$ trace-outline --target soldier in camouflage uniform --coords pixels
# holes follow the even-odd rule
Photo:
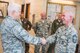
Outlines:
[[[51,24],[50,19],[49,21],[46,17],[46,13],[41,13],[41,20],[40,21],[36,23],[35,29],[34,29],[37,37],[42,37],[46,38],[50,35],[51,31]],[[41,51],[42,53],[46,53],[47,49],[47,46],[49,45],[37,45],[35,47],[35,53],[40,53],[40,50],[41,46],[42,46],[42,50]]]
[[[34,37],[32,36],[22,27],[20,19],[20,12],[21,8],[20,10],[20,5],[14,3],[10,3],[8,7],[8,17],[7,15],[3,21],[2,20],[1,27],[1,33],[2,43],[3,49],[3,53],[25,53],[24,42],[33,44],[37,45],[38,44],[42,44],[40,43],[45,44],[46,40],[45,42],[45,39],[37,37]]]
[[[63,17],[62,15],[62,17],[63,23],[66,25],[62,26],[59,28],[58,29],[55,33],[55,35],[54,33],[51,37],[50,35],[46,40],[47,40],[47,43],[55,43],[55,50],[54,48],[55,51],[53,52],[58,53],[75,53],[77,42],[78,44],[78,35],[76,29],[75,30],[73,23],[72,25],[73,16],[74,15],[70,14],[70,12],[65,12]]]
[[[60,13],[56,16],[58,16],[58,19],[55,19],[52,24],[51,30],[51,34],[54,34],[58,28],[64,25],[61,19],[62,14]],[[55,45],[55,43],[54,43],[50,44],[50,45],[48,49],[48,52],[46,53],[53,53]]]

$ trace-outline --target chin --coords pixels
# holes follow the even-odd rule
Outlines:
[[[63,24],[66,24],[64,21]]]

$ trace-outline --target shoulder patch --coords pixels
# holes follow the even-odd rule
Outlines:
[[[72,41],[73,43],[77,43],[77,35],[75,33],[72,37]]]

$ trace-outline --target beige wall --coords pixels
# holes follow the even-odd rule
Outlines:
[[[74,6],[74,2],[67,0],[49,0],[49,2],[52,2],[64,4],[71,4],[72,5],[73,4]]]
[[[79,45],[80,43],[80,32],[79,28],[80,22],[80,3],[77,3],[77,12],[76,23],[76,27],[79,33],[78,37],[79,41]]]
[[[31,0],[30,2],[31,6],[30,13],[30,20],[32,20],[32,15],[35,14],[35,19],[36,21],[40,20],[40,13],[43,11],[47,12],[46,11],[46,1],[48,0]]]
[[[12,1],[16,3],[21,4],[22,2],[22,0],[0,0],[2,1],[11,2]]]
[[[20,4],[21,5],[23,3],[30,3],[30,19],[28,20],[32,21],[32,15],[35,14],[36,14],[36,21],[40,20],[40,13],[43,11],[47,12],[46,11],[46,6],[47,0],[24,0],[26,1],[20,0],[11,0],[14,1],[16,3]],[[10,2],[10,0],[2,0],[5,1]]]
[[[1,39],[1,35],[0,37],[0,53],[4,52],[3,51]]]

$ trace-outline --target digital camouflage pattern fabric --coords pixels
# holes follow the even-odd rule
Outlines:
[[[3,53],[25,53],[24,42],[33,44],[37,44],[36,45],[41,43],[41,39],[37,37],[33,37],[23,28],[22,27],[19,21],[16,20],[11,17],[7,16],[3,21],[1,24],[1,31],[2,37],[1,35],[2,39]]]
[[[52,22],[48,19],[44,20],[40,20],[40,21],[36,23],[35,28],[35,32],[37,37],[42,37],[47,38],[50,34],[51,36],[51,28]],[[39,49],[40,51],[40,47],[42,47],[42,51],[40,52],[45,53],[46,53],[48,45],[36,45],[35,48],[35,53],[40,53]]]
[[[70,27],[63,26],[58,29],[54,35],[50,36],[47,38],[47,42],[50,43],[56,42],[55,47],[55,53],[75,53],[76,45],[78,41],[78,37],[77,32],[72,24],[70,25],[68,26]]]

